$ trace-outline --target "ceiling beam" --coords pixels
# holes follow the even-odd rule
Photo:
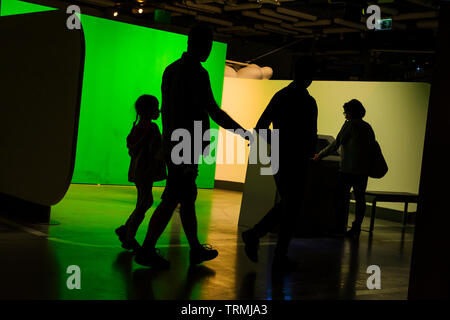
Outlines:
[[[280,19],[278,19],[261,15],[252,11],[242,11],[241,15],[242,14],[244,16],[253,18],[270,22],[275,23],[280,23],[283,21]]]
[[[222,9],[218,7],[210,5],[202,4],[197,4],[191,1],[184,1],[183,3],[177,2],[176,1],[175,5],[180,7],[189,9],[193,9],[206,12],[215,14],[219,14],[222,13]]]
[[[368,2],[368,5],[378,5],[380,8],[382,13],[388,14],[392,16],[397,15],[398,15],[399,11],[400,10],[391,7],[381,6],[375,1],[373,2]]]
[[[270,16],[274,18],[275,18],[292,22],[297,22],[298,20],[299,19],[291,16],[284,15],[277,13],[272,10],[264,8],[263,8],[259,10],[259,13],[263,15]]]
[[[286,34],[298,34],[297,32],[289,30],[283,29],[275,25],[268,24],[264,23],[266,24],[255,24],[254,27],[255,29],[265,31],[269,31],[273,33]]]
[[[163,7],[165,10],[172,11],[183,14],[188,15],[193,15],[193,16],[197,15],[197,12],[193,10],[190,10],[182,8],[179,7],[166,4],[164,4]]]
[[[413,3],[417,5],[423,6],[428,8],[437,9],[439,8],[439,6],[435,4],[433,0],[405,0],[408,2]]]
[[[221,19],[219,19],[202,15],[196,15],[195,18],[198,21],[206,22],[215,24],[228,27],[234,26],[232,22]]]
[[[258,9],[262,7],[260,4],[237,4],[235,5],[225,5],[223,8],[224,11],[239,11],[253,9]]]
[[[318,19],[317,16],[312,15],[298,11],[285,8],[281,7],[277,7],[276,10],[277,12],[282,14],[289,15],[299,18],[305,19],[306,20],[315,21]]]
[[[368,30],[367,26],[362,24],[353,22],[338,18],[333,19],[334,23],[345,26],[351,28],[358,29],[362,31],[366,31]]]
[[[437,29],[439,25],[439,21],[437,20],[425,20],[423,21],[418,21],[416,24],[417,28],[422,29]]]
[[[83,2],[89,3],[104,7],[112,7],[116,5],[115,1],[107,0],[84,0]]]
[[[433,50],[417,50],[399,49],[371,49],[368,51],[373,52],[392,53],[404,53],[423,54],[435,54],[435,51]]]
[[[360,32],[360,30],[352,28],[325,28],[321,31],[325,34],[343,33],[351,33]]]
[[[286,23],[281,23],[280,26],[284,28],[293,30],[299,32],[310,34],[314,33],[312,29],[302,28],[298,28],[290,24]]]
[[[425,19],[435,18],[438,17],[438,12],[436,11],[430,11],[426,12],[408,13],[406,13],[400,14],[392,17],[393,20],[399,21],[406,20]]]
[[[323,19],[321,20],[317,20],[313,22],[307,21],[303,21],[297,22],[293,24],[296,27],[308,27],[323,26],[327,26],[332,24],[332,21],[327,19]]]
[[[298,34],[298,31],[295,31],[282,28],[278,26],[264,23],[263,26],[265,28],[269,30],[278,31],[281,33],[291,34],[296,35]]]
[[[398,30],[407,30],[407,25],[404,23],[399,22],[395,21],[393,21],[392,24],[392,28]]]
[[[220,32],[241,32],[250,31],[253,29],[247,26],[231,26],[229,27],[217,28],[217,31]]]

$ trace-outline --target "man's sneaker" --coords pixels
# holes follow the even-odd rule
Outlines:
[[[135,238],[130,241],[126,240],[126,226],[123,225],[121,226],[115,230],[115,232],[122,244],[122,248],[129,250],[132,250],[136,252],[141,246],[140,245]]]
[[[157,269],[168,269],[170,266],[170,261],[167,260],[163,258],[160,254],[159,249],[146,250],[146,249],[141,248],[137,253],[135,258],[135,262],[143,266],[151,267]]]
[[[210,245],[204,244],[197,249],[191,249],[190,252],[190,264],[199,264],[205,261],[208,261],[213,259],[217,257],[218,255],[218,251],[213,249]]]
[[[242,232],[242,238],[245,245],[245,252],[247,256],[251,261],[256,262],[258,261],[258,255],[259,239],[256,234],[256,232],[252,229]]]
[[[278,273],[282,273],[295,271],[297,268],[298,264],[293,260],[286,256],[275,256],[272,263],[272,271]]]

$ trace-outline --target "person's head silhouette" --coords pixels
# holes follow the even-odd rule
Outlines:
[[[204,25],[199,25],[194,27],[189,31],[188,38],[188,47],[187,52],[188,50],[189,55],[197,59],[201,62],[205,62],[208,58],[212,48],[213,38],[213,34],[210,28]]]
[[[296,60],[294,67],[294,81],[297,87],[302,88],[307,88],[311,83],[316,70],[316,65],[314,59],[311,57],[306,56],[300,58]]]
[[[154,120],[158,119],[160,111],[159,110],[159,101],[155,96],[151,95],[144,94],[138,98],[135,104],[136,114],[136,119],[133,124],[134,127],[138,121],[143,120]]]
[[[345,117],[347,120],[354,119],[362,119],[365,115],[366,111],[364,107],[360,101],[356,99],[353,99],[343,105],[344,113]]]

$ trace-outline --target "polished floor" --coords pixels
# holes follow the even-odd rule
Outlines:
[[[175,213],[172,221],[158,243],[161,253],[172,262],[171,268],[163,272],[141,267],[133,261],[133,255],[120,248],[113,230],[124,222],[132,210],[135,203],[135,191],[134,187],[112,186],[78,185],[74,184],[60,203],[52,208],[51,223],[30,225],[0,217],[0,299],[220,299],[232,300],[237,299],[287,300],[310,299],[406,299],[408,286],[413,230],[412,226],[403,227],[398,223],[377,219],[373,238],[366,232],[362,233],[359,243],[339,238],[322,238],[294,239],[290,249],[290,256],[300,263],[297,271],[285,276],[273,276],[269,267],[277,236],[271,234],[262,239],[260,250],[260,262],[256,264],[249,261],[245,254],[238,224],[242,193],[223,190],[199,190],[197,209],[199,224],[199,235],[201,242],[212,244],[219,252],[218,258],[191,269],[188,263],[189,248],[181,226],[179,216]],[[381,290],[369,290],[366,283],[369,276],[366,272],[369,265],[378,265],[381,271]],[[81,273],[81,289],[68,290],[67,281],[71,274],[66,272],[70,265],[79,266]],[[145,236],[149,215],[137,233],[137,239],[141,242]],[[150,216],[158,202],[163,188],[154,188],[155,203],[149,212]]]

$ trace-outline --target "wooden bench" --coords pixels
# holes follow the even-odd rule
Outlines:
[[[408,203],[418,203],[418,195],[416,194],[404,192],[396,192],[374,191],[365,191],[366,198],[366,202],[372,202],[371,216],[370,227],[369,232],[372,233],[374,228],[374,222],[376,214],[376,206],[377,202],[387,202],[404,203],[404,208],[403,225],[406,225],[408,217]],[[354,199],[354,195],[352,191],[351,198]]]

